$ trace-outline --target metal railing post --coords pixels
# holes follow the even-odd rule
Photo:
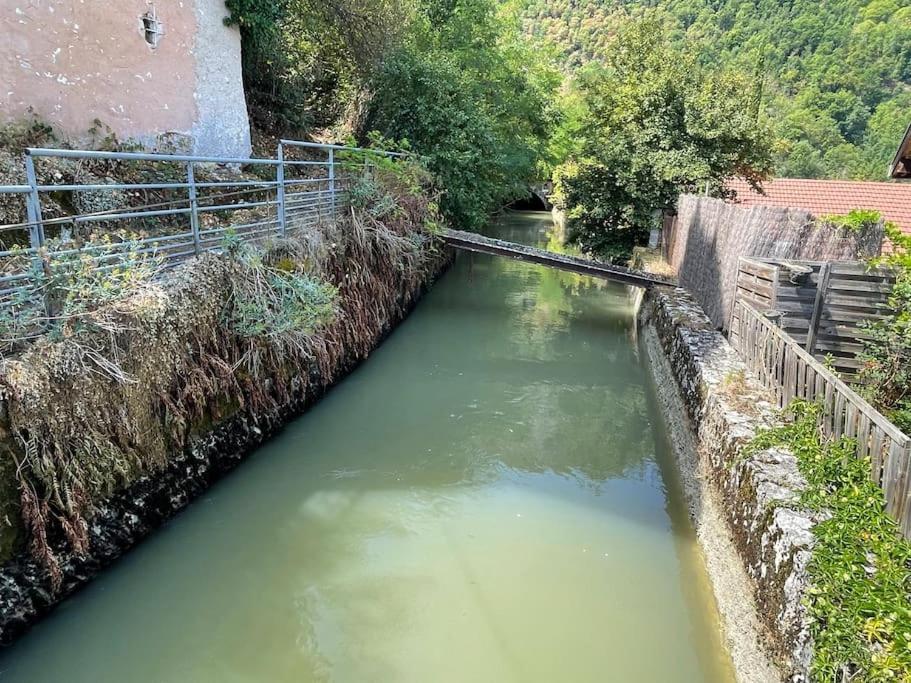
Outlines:
[[[336,199],[335,176],[335,164],[334,149],[330,147],[328,151],[328,165],[329,190],[331,206],[331,213],[333,220],[336,218]]]
[[[276,180],[277,186],[277,209],[279,229],[279,233],[281,237],[285,237],[287,230],[286,220],[285,197],[284,162],[283,144],[279,141],[277,152]]]
[[[48,267],[43,263],[39,249],[44,245],[45,239],[36,172],[33,159],[30,153],[26,150],[25,159],[26,178],[29,189],[26,201],[27,217],[29,225],[29,235],[30,247],[35,251],[32,259],[35,276],[39,278],[39,282],[32,282],[36,286],[40,283],[41,278],[49,276]],[[46,315],[50,316],[52,312],[50,302],[49,291],[45,290],[41,297],[44,310]]]
[[[194,170],[192,161],[187,162],[187,171],[188,193],[190,205],[190,217],[191,229],[195,252],[198,256],[201,252],[200,235],[198,209],[198,203],[196,190]]]
[[[26,151],[25,158],[25,163],[27,183],[30,189],[27,196],[27,215],[29,226],[30,246],[36,250],[44,245],[45,239],[40,203],[40,196],[37,187],[37,177],[32,156]]]

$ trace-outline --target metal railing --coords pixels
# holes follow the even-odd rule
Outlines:
[[[884,491],[888,512],[899,522],[904,536],[911,539],[911,438],[903,432],[827,368],[815,359],[785,332],[748,303],[741,299],[735,302],[735,313],[731,341],[743,358],[747,366],[774,395],[780,408],[784,408],[795,398],[821,403],[820,427],[825,434],[835,438],[846,437],[855,441],[857,456],[870,459],[870,476]]]
[[[34,148],[25,149],[25,184],[0,186],[0,196],[19,196],[24,203],[25,221],[0,226],[0,307],[9,306],[15,297],[34,288],[50,261],[77,253],[92,259],[100,269],[122,255],[127,240],[132,254],[153,254],[169,265],[220,247],[229,233],[247,241],[286,236],[289,231],[332,218],[345,206],[352,177],[370,168],[372,156],[403,157],[398,153],[291,140],[280,140],[275,158],[232,158],[150,153]],[[87,181],[63,182],[64,175],[54,168],[67,163],[67,173]],[[116,182],[114,176],[131,180]]]

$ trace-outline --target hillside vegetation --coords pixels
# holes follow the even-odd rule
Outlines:
[[[551,94],[560,76],[537,57],[523,38],[517,14],[506,11],[494,0],[227,0],[232,22],[240,26],[243,44],[245,86],[254,124],[268,132],[302,136],[319,135],[336,139],[351,136],[363,144],[380,136],[386,144],[419,152],[443,189],[440,205],[444,217],[463,228],[480,229],[492,211],[527,193],[527,184],[537,176],[536,163],[552,129]]]
[[[798,177],[885,179],[885,170],[909,120],[911,109],[911,2],[907,0],[789,0],[668,0],[660,3],[670,48],[694,54],[703,65],[736,69],[752,75],[762,92],[762,111],[772,129],[776,175]],[[620,25],[629,18],[650,11],[653,1],[607,2],[600,0],[523,0],[522,20],[526,35],[555,47],[564,70],[571,72],[588,63],[602,61]]]

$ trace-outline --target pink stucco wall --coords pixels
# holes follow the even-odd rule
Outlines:
[[[200,42],[200,22],[214,23],[203,28],[210,32],[236,32],[222,25],[223,0],[161,0],[154,5],[165,33],[154,50],[144,39],[141,16],[152,6],[147,0],[0,0],[0,119],[9,120],[23,117],[30,109],[71,137],[82,138],[97,117],[123,139],[153,140],[163,133],[177,133],[192,136],[206,110],[198,101],[201,79],[216,78],[220,92],[239,88],[242,102],[239,37],[228,35],[228,46],[236,55],[220,55],[218,61],[204,64],[213,74],[200,69],[205,61],[197,57],[208,47]],[[224,49],[225,42],[212,48]]]

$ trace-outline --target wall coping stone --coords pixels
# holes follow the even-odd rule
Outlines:
[[[700,508],[707,497],[716,501],[731,541],[748,576],[751,596],[762,631],[759,635],[766,652],[789,682],[807,681],[812,648],[808,619],[802,600],[809,585],[807,569],[815,539],[811,530],[822,516],[800,507],[799,499],[806,482],[799,470],[795,456],[784,448],[772,448],[746,454],[746,447],[759,430],[776,424],[778,413],[763,387],[749,373],[741,358],[689,293],[681,288],[656,288],[645,294],[637,316],[663,403],[670,397],[686,417],[684,425],[670,425],[672,437],[682,428],[690,431],[692,438],[671,438],[677,452],[689,441],[696,453],[675,453],[682,469],[684,479],[695,477],[695,485],[686,489],[702,547],[709,554],[704,533],[700,533]],[[662,377],[662,367],[669,368],[670,377]],[[736,663],[740,680],[748,680]],[[724,617],[723,600],[715,590]]]

